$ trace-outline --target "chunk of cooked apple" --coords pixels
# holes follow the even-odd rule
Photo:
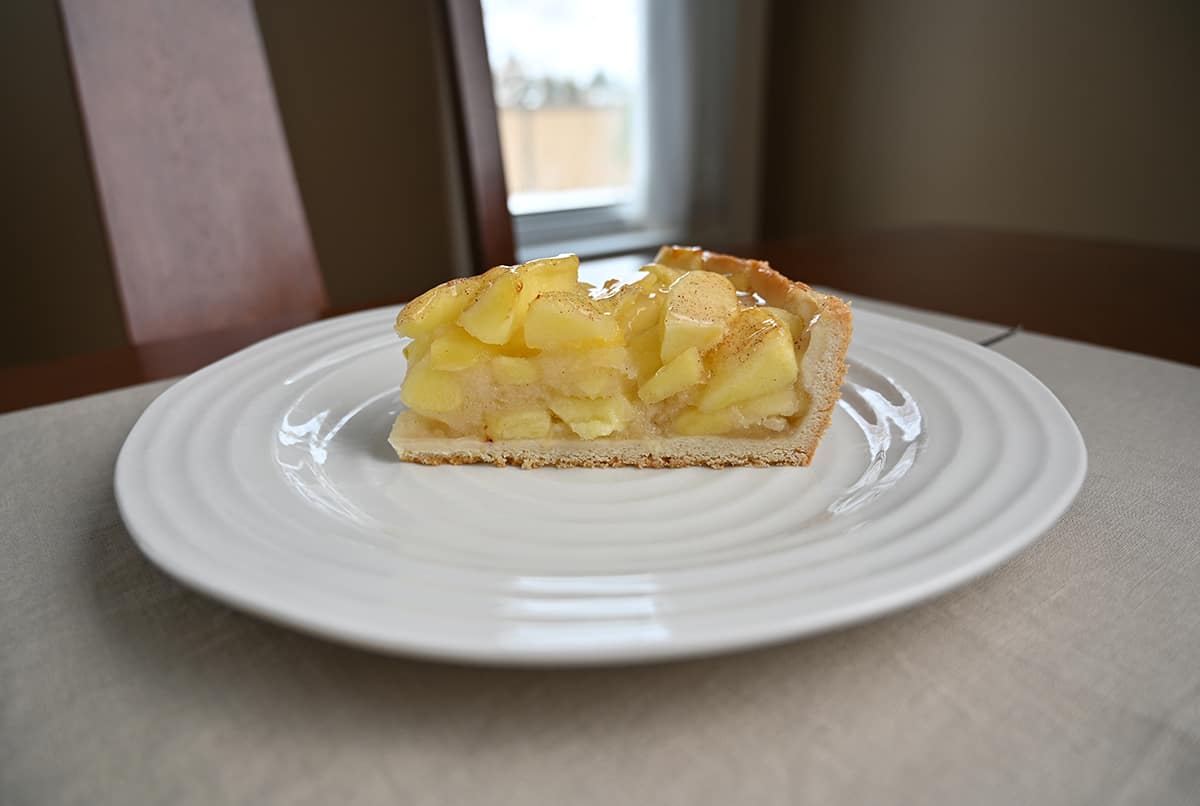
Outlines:
[[[430,366],[434,369],[448,371],[461,371],[489,358],[496,353],[497,347],[480,341],[461,328],[453,327],[435,338],[430,344],[429,355]]]
[[[554,414],[560,419],[576,434],[585,439],[592,439],[609,435],[622,429],[630,419],[632,412],[629,400],[622,396],[593,399],[564,397],[556,398],[550,402],[550,407]]]
[[[455,322],[466,307],[474,301],[481,284],[481,277],[457,278],[427,291],[402,308],[397,318],[394,329],[400,336],[419,339],[430,335],[443,326]]]
[[[664,365],[686,350],[693,347],[703,351],[721,340],[725,332],[726,324],[738,309],[736,290],[728,279],[721,275],[702,271],[693,271],[682,274],[673,282],[668,290],[663,317],[663,333],[660,356]]]
[[[410,367],[401,390],[401,400],[406,406],[423,414],[437,415],[459,410],[463,402],[462,390],[457,376],[453,373],[435,369],[430,366],[430,362],[426,360]]]
[[[530,261],[518,267],[518,273],[530,302],[539,294],[551,291],[576,292],[579,288],[578,274],[579,260],[575,254],[564,254]]]
[[[747,421],[754,423],[770,417],[790,417],[796,414],[805,403],[793,384],[783,389],[750,399],[737,404],[737,409]]]
[[[618,323],[628,338],[639,334],[659,323],[663,301],[665,294],[661,292],[664,287],[656,276],[646,276],[635,282],[620,287],[615,291],[596,300],[597,307],[604,313],[610,313]]]
[[[638,389],[638,396],[644,403],[653,404],[698,385],[704,379],[705,373],[704,365],[697,348],[693,346],[688,348],[662,367]]]
[[[540,295],[530,303],[524,322],[524,341],[528,347],[541,350],[554,350],[622,344],[622,333],[615,320],[601,311],[594,301],[585,296],[558,291],[551,291]]]
[[[548,411],[541,407],[532,407],[485,413],[484,418],[485,433],[493,440],[526,439],[543,439],[550,432],[552,421]]]
[[[746,308],[738,311],[732,319],[727,333],[710,355],[711,378],[701,393],[697,405],[701,411],[710,412],[777,391],[795,383],[799,371],[792,336],[787,324],[760,308]]]
[[[458,318],[458,325],[481,342],[494,345],[502,345],[509,341],[514,329],[521,320],[523,306],[519,305],[523,285],[515,268],[501,265],[483,274],[481,286],[472,302],[464,308]]]

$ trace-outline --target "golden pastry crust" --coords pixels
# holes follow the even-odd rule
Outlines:
[[[747,452],[744,438],[709,438],[706,445],[696,445],[701,437],[680,437],[651,446],[632,440],[613,441],[597,440],[595,446],[564,442],[552,449],[537,443],[522,445],[515,442],[485,443],[472,440],[469,446],[454,446],[459,440],[439,440],[440,446],[424,450],[414,448],[405,450],[401,457],[408,461],[430,465],[492,464],[498,466],[518,466],[527,469],[541,467],[607,467],[674,468],[693,466],[716,468],[740,466],[807,466],[811,460],[809,454],[784,444],[762,445],[753,452]]]

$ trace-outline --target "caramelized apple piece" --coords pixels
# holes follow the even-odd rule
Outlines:
[[[417,363],[428,354],[432,342],[430,338],[420,338],[412,341],[404,347],[404,354],[407,362],[410,366]]]
[[[579,287],[578,275],[579,259],[575,254],[563,254],[558,256],[534,260],[520,266],[518,270],[529,302],[539,294],[552,291],[576,292]]]
[[[808,324],[807,320],[796,314],[780,308],[768,306],[762,306],[761,310],[768,313],[775,318],[788,327],[794,341],[799,339],[803,336]]]
[[[680,247],[662,246],[656,256],[655,262],[661,264],[669,261],[672,267],[688,271],[702,269],[704,250],[694,247]]]
[[[654,404],[698,384],[703,380],[705,372],[703,363],[696,347],[690,347],[662,367],[645,383],[638,390],[639,398],[645,403]]]
[[[539,439],[548,435],[551,427],[551,416],[544,408],[528,408],[499,412],[488,412],[484,414],[485,432],[490,439]]]
[[[748,422],[756,422],[771,417],[789,417],[797,413],[801,406],[801,401],[794,385],[775,392],[745,401],[737,405],[737,409]]]
[[[448,371],[460,371],[471,367],[495,354],[496,348],[478,340],[460,328],[455,327],[434,339],[429,348],[430,365],[433,369]]]
[[[713,351],[710,359],[712,376],[699,398],[698,407],[701,411],[710,412],[779,390],[795,383],[799,372],[792,337],[786,325],[760,308],[748,308],[738,312],[731,322],[727,335]]]
[[[558,398],[549,403],[551,410],[579,436],[585,439],[592,439],[609,435],[625,427],[631,415],[631,409],[629,401],[621,395],[602,399]]]
[[[458,323],[469,333],[480,341],[491,345],[501,345],[509,341],[515,327],[519,322],[522,311],[518,303],[523,286],[514,268],[501,266],[493,269],[482,275],[483,285],[474,299],[462,312],[458,318]]]
[[[586,297],[569,293],[552,291],[539,295],[530,305],[524,323],[524,341],[528,347],[544,350],[562,349],[620,344],[622,340],[620,329],[612,317],[601,312],[593,301]]]
[[[596,300],[597,306],[601,311],[612,314],[627,336],[636,335],[654,326],[659,322],[664,294],[659,291],[660,285],[655,277],[649,276],[630,284],[622,286],[610,295]]]
[[[401,388],[401,401],[410,408],[422,414],[442,414],[455,411],[462,406],[463,398],[462,391],[458,380],[453,373],[433,369],[428,361],[422,361],[410,369]]]
[[[479,276],[452,280],[427,291],[402,308],[397,318],[394,329],[401,336],[416,339],[429,335],[442,326],[456,321],[464,309],[473,302],[480,285]]]
[[[628,346],[631,360],[636,372],[636,377],[639,383],[643,383],[655,374],[662,365],[660,357],[661,347],[661,335],[656,328],[651,328],[630,338]]]
[[[727,321],[738,309],[736,292],[729,280],[720,275],[702,271],[693,271],[682,275],[672,284],[668,292],[663,320],[663,339],[660,355],[665,365],[686,349],[694,347],[702,351],[720,341],[725,331]]]
[[[656,280],[656,285],[664,289],[668,287],[686,273],[689,269],[676,268],[656,263],[652,263],[642,267],[640,271],[646,272],[648,275]]]

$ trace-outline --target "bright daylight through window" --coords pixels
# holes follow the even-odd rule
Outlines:
[[[500,136],[512,214],[519,216],[557,211],[605,208],[614,210],[633,201],[636,195],[641,127],[641,0],[483,0],[489,58],[493,72]]]

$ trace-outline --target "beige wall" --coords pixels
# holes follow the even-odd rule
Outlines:
[[[1051,0],[813,0],[777,0],[774,12],[764,192],[766,234],[889,227],[933,223],[1056,231],[1103,238],[1200,247],[1200,4],[1190,0],[1103,2]]]
[[[432,23],[433,0],[359,0],[347,4],[316,0],[259,0],[256,5],[294,165],[326,283],[334,306],[361,305],[418,291],[453,275],[461,256],[451,167],[446,108]],[[0,166],[4,294],[0,295],[0,365],[29,362],[124,344],[125,337],[55,2],[0,3],[0,94],[4,124],[0,128]]]

